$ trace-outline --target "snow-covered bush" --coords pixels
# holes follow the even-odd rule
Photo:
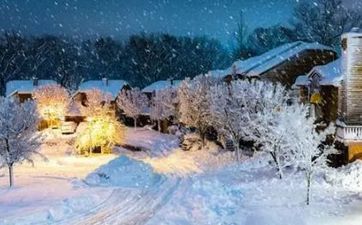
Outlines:
[[[58,119],[63,119],[67,110],[69,105],[70,97],[69,93],[66,89],[59,85],[55,84],[51,84],[49,85],[42,86],[36,89],[33,96],[37,104],[38,112],[44,120],[52,121]]]
[[[31,155],[38,154],[38,148],[41,143],[39,135],[37,133],[38,116],[36,104],[32,101],[28,101],[21,103],[16,98],[0,98],[0,167],[7,166],[9,171],[9,182],[10,186],[13,186],[13,167],[16,163],[20,163],[25,160],[32,163]]]
[[[129,187],[133,188],[138,187],[149,187],[155,185],[163,179],[162,175],[155,173],[153,169],[150,165],[138,160],[132,159],[125,156],[120,156],[99,168],[95,171],[91,173],[86,177],[85,181],[89,184],[97,186],[114,186]]]
[[[178,94],[179,98],[179,117],[180,122],[190,127],[196,128],[204,142],[207,128],[210,126],[210,104],[209,99],[207,96],[211,89],[214,84],[215,86],[216,80],[213,78],[208,76],[202,75],[198,75],[193,80],[187,79],[184,80],[179,88]]]
[[[131,90],[122,90],[119,94],[117,100],[117,104],[119,108],[123,110],[126,115],[133,118],[134,120],[134,125],[136,128],[137,124],[137,118],[143,113],[147,111],[148,105],[148,99],[146,95],[142,93],[140,89],[139,88],[135,88]]]
[[[151,103],[150,114],[151,119],[156,120],[158,125],[158,130],[160,131],[161,130],[160,123],[161,125],[161,120],[168,119],[172,116],[175,117],[177,113],[177,103],[178,105],[177,91],[171,88],[170,88],[156,92],[152,99]]]

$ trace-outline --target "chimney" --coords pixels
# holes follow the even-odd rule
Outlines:
[[[38,86],[39,82],[39,81],[37,77],[33,77],[32,79],[33,83],[33,86]]]
[[[353,27],[351,30],[352,33],[359,33],[360,32],[360,28],[358,27]]]
[[[104,78],[106,77],[102,78],[102,82],[104,86],[108,86],[109,82],[108,78]]]

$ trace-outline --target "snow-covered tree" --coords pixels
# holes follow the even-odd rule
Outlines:
[[[36,134],[38,121],[38,115],[36,105],[33,101],[27,101],[21,104],[16,98],[0,98],[0,166],[7,166],[9,171],[9,183],[12,187],[14,183],[13,178],[13,168],[16,163],[20,163],[25,160],[31,162],[33,162],[31,158],[33,154],[39,154],[37,151],[40,144],[39,135]]]
[[[91,89],[93,90],[88,90],[86,93],[86,107],[82,107],[82,114],[86,115],[88,117],[101,117],[104,115],[110,114],[112,96],[110,94],[104,93],[98,89]]]
[[[307,186],[307,192],[306,203],[310,204],[311,186],[314,173],[319,170],[327,166],[328,159],[328,155],[336,153],[336,152],[332,144],[327,145],[326,142],[328,135],[335,135],[335,129],[334,125],[331,125],[322,131],[318,131],[313,118],[308,116],[308,108],[302,105],[293,105],[284,109],[285,111],[280,121],[279,131],[285,133],[284,142],[285,152],[284,156],[294,167],[302,170],[305,174]]]
[[[69,93],[66,89],[59,85],[55,84],[48,85],[42,86],[36,89],[33,96],[37,104],[38,112],[42,118],[49,121],[53,121],[59,119],[63,119],[67,111],[70,101],[70,97]]]
[[[207,129],[210,125],[210,104],[209,99],[207,96],[210,91],[212,87],[217,81],[213,78],[208,76],[202,75],[198,75],[193,80],[185,79],[180,86],[178,91],[179,101],[179,117],[180,122],[190,127],[196,128],[204,142],[205,136]]]
[[[279,156],[278,141],[281,137],[272,132],[277,120],[277,115],[281,108],[285,106],[287,98],[287,93],[283,87],[279,85],[275,85],[269,82],[257,81],[250,82],[237,80],[227,84],[217,85],[211,88],[213,91],[209,93],[209,100],[211,104],[211,119],[213,126],[217,128],[219,133],[226,139],[232,140],[236,153],[238,161],[241,156],[239,144],[240,140],[247,140],[254,141],[256,145],[260,145],[264,151],[269,152],[273,159],[281,175]]]
[[[75,141],[75,145],[79,154],[92,154],[92,151],[97,147],[101,147],[101,153],[108,153],[112,152],[113,147],[118,144],[122,144],[124,140],[125,132],[124,125],[119,122],[114,115],[108,115],[103,115],[100,117],[92,117],[88,122],[86,128],[79,133]]]
[[[151,119],[156,120],[158,125],[158,130],[160,131],[161,129],[160,124],[162,119],[168,119],[173,116],[175,117],[177,113],[177,105],[178,103],[177,92],[176,90],[172,88],[168,88],[168,89],[158,91],[155,94],[152,98],[151,102],[150,115]]]
[[[146,112],[149,104],[149,101],[146,95],[138,88],[135,88],[131,90],[122,90],[119,94],[117,98],[117,104],[119,108],[123,110],[126,115],[133,118],[134,120],[134,126],[137,127],[137,120],[138,118],[141,114]]]
[[[91,154],[95,147],[100,147],[103,153],[107,152],[111,152],[112,148],[117,144],[121,143],[124,137],[125,130],[123,125],[117,119],[113,109],[112,108],[111,99],[112,99],[111,95],[103,92],[97,89],[93,89],[86,92],[86,107],[83,107],[83,112],[87,117],[87,127],[83,130],[79,132],[76,141],[75,145],[79,153],[84,154],[84,153]]]
[[[287,133],[280,132],[276,129],[279,125],[279,121],[282,116],[282,112],[287,107],[287,102],[289,98],[289,95],[285,88],[279,84],[274,84],[267,82],[258,82],[257,80],[245,94],[248,95],[248,101],[246,104],[251,113],[249,117],[251,123],[246,131],[246,137],[254,141],[256,146],[261,146],[261,150],[269,153],[273,160],[281,179],[283,176],[283,167],[287,165],[286,162],[282,161],[284,148],[283,147],[283,139]]]

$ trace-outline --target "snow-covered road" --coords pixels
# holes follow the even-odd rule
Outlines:
[[[132,225],[137,225],[146,224],[149,219],[164,205],[168,202],[172,195],[178,188],[182,180],[178,178],[167,178],[163,177],[153,185],[142,190],[131,188],[116,188],[108,198],[101,204],[89,211],[66,219],[66,220],[59,221],[55,224],[64,225],[72,224],[77,225],[109,225],[113,224]]]

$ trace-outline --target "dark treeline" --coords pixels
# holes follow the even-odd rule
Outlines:
[[[260,54],[286,43],[297,41],[316,42],[338,48],[341,35],[352,28],[361,26],[362,20],[362,13],[353,9],[348,9],[344,7],[341,0],[302,0],[295,6],[293,16],[287,25],[277,25],[270,27],[261,27],[249,32],[241,13],[235,40],[236,45],[231,54],[217,40],[206,37],[182,37],[165,34],[140,34],[131,36],[127,41],[122,41],[109,37],[102,37],[95,40],[77,40],[63,37],[49,36],[25,37],[15,32],[6,32],[0,35],[0,94],[4,94],[6,81],[17,79],[28,79],[35,77],[42,79],[54,79],[67,88],[76,89],[81,80],[98,79],[105,77],[112,79],[124,79],[134,86],[143,87],[155,81],[163,79],[181,79],[195,76],[213,69],[222,69],[230,66],[233,60],[244,59]]]
[[[360,27],[362,24],[362,14],[361,9],[347,8],[343,5],[342,0],[300,0],[295,6],[293,10],[293,15],[288,24],[279,25],[263,28],[257,28],[248,33],[248,28],[241,13],[237,31],[236,39],[237,43],[233,52],[234,58],[239,58],[244,59],[253,56],[261,54],[280,45],[296,41],[315,42],[333,47],[338,51],[340,39],[342,34],[349,31],[354,27]]]
[[[219,41],[205,37],[178,37],[167,34],[141,34],[132,36],[126,41],[121,41],[108,37],[102,37],[95,40],[89,40],[81,41],[68,38],[52,36],[26,37],[14,32],[6,32],[0,38],[0,84],[1,94],[4,94],[6,81],[17,79],[28,79],[35,77],[42,79],[54,79],[62,85],[74,90],[82,80],[97,79],[104,77],[111,79],[123,79],[129,81],[132,85],[142,87],[155,81],[163,79],[181,79],[187,76],[192,77],[216,68],[223,68],[229,66],[231,62],[231,58],[227,50],[223,48]]]

